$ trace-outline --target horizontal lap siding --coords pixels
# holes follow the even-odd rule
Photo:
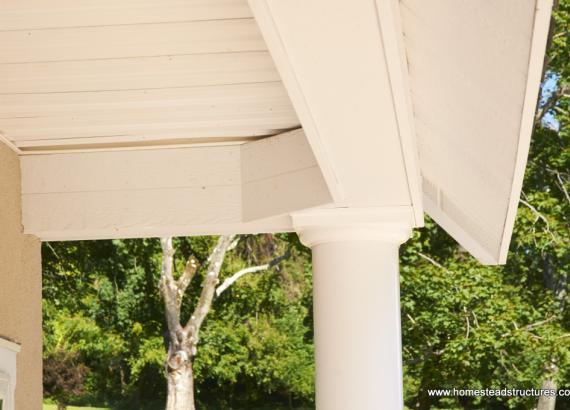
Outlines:
[[[9,0],[0,4],[0,133],[24,150],[96,148],[169,142],[194,143],[199,139],[206,143],[221,144],[225,141],[270,135],[298,126],[299,122],[264,42],[245,0],[198,0],[157,2],[148,0],[128,0],[124,2],[80,0],[76,1],[56,0],[48,6],[37,0]]]
[[[49,3],[43,0],[3,0],[0,6],[0,26],[4,30],[26,30],[54,28],[138,24],[163,22],[194,21],[247,18],[252,16],[246,1],[238,0],[148,0],[50,0]]]
[[[7,95],[0,97],[0,122],[13,141],[70,138],[69,144],[80,138],[112,136],[138,136],[143,139],[182,138],[206,136],[242,136],[245,130],[253,136],[262,135],[298,125],[295,113],[280,82],[267,83],[166,89],[109,91],[88,93],[59,93]]]
[[[238,19],[236,20],[222,20],[111,26],[83,27],[74,28],[13,31],[0,31],[0,64],[15,63],[46,62],[88,60],[150,56],[215,53],[266,50],[254,19]]]
[[[227,147],[184,148],[138,151],[100,152],[27,156],[22,157],[22,177],[23,223],[26,229],[36,232],[63,231],[88,231],[97,230],[120,231],[136,226],[140,232],[155,227],[194,226],[239,223],[241,219],[241,163],[239,146]]]

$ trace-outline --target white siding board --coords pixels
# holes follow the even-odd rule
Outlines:
[[[28,156],[22,157],[22,194],[29,194],[118,191],[123,190],[141,190],[192,187],[198,188],[216,186],[237,185],[241,184],[240,171],[241,164],[239,147],[235,146],[217,147],[186,148],[133,151],[99,152]]]
[[[166,233],[195,234],[277,232],[291,230],[288,212],[331,203],[331,197],[302,130],[296,130],[281,135],[240,145],[226,146],[90,152],[58,153],[23,156],[21,160],[22,178],[23,222],[24,230],[46,240],[60,240],[150,236]]]
[[[142,227],[132,226],[121,226],[114,229],[101,228],[85,229],[60,229],[55,226],[43,231],[23,229],[25,233],[32,234],[45,241],[93,240],[105,239],[147,238],[152,237],[175,236],[199,236],[208,235],[273,233],[290,232],[294,231],[290,217],[286,214],[274,217],[248,222],[235,222],[199,225],[197,220],[187,225],[178,223],[172,226],[160,225]]]
[[[108,0],[56,0],[52,2],[7,0],[0,4],[0,129],[10,143],[20,148],[24,154],[60,150],[89,150],[134,147],[213,143],[235,143],[279,133],[299,126],[299,122],[247,3],[243,0],[166,0],[159,3],[149,0],[127,0],[119,2]]]
[[[244,221],[248,221],[280,215],[287,215],[291,212],[329,204],[333,202],[318,165],[274,176],[267,179],[245,182],[243,186],[243,215]]]
[[[59,193],[27,194],[22,195],[23,209],[23,224],[27,232],[39,233],[52,230],[65,231],[77,231],[104,230],[111,232],[135,227],[141,231],[149,230],[158,227],[172,226],[212,225],[241,222],[241,186],[235,186],[198,187],[157,189]]]
[[[50,0],[49,3],[43,0],[3,0],[0,4],[0,27],[4,30],[26,30],[50,28],[136,24],[163,22],[190,21],[245,18],[251,17],[251,13],[245,0],[125,0],[118,1],[112,0]]]
[[[83,61],[65,61],[46,63],[0,64],[0,94],[52,93],[169,88],[250,83],[273,82],[281,80],[267,51],[231,53],[146,57],[94,60],[87,63]]]
[[[531,127],[521,128],[521,122],[532,121],[539,83],[542,64],[549,17],[549,1],[539,1],[544,12],[536,13],[537,2],[533,0],[470,1],[440,0],[429,2],[418,0],[403,0],[400,4],[406,44],[422,175],[424,179],[424,198],[427,212],[468,250],[484,263],[504,263],[511,233],[518,200],[527,153]]]
[[[241,166],[239,146],[221,147],[186,148],[42,155],[22,157],[23,219],[25,230],[40,235],[58,232],[61,237],[64,232],[106,232],[110,234],[136,228],[141,235],[146,232],[176,226],[189,228],[241,223]]]
[[[308,168],[316,165],[316,161],[306,137],[303,129],[298,129],[254,142],[246,144],[241,147],[242,156],[244,163],[242,170],[242,176],[244,183],[251,182],[286,173],[296,170]]]
[[[302,209],[329,204],[333,202],[325,181],[303,130],[299,129],[269,138],[241,145],[243,195],[242,199],[244,220],[253,220],[288,213]]]
[[[266,49],[254,19],[245,19],[128,25],[72,28],[66,29],[10,31],[0,31],[0,64],[14,63],[121,58],[147,56],[250,51],[261,51]]]
[[[136,136],[141,140],[153,140],[179,138],[219,137],[252,136],[273,134],[277,130],[298,127],[298,120],[281,82],[269,83],[148,90],[108,91],[88,93],[63,93],[6,95],[0,98],[0,124],[6,136],[17,144],[21,141],[68,139],[70,144],[80,144],[83,139],[107,137]]]

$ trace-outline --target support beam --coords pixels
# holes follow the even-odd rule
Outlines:
[[[170,235],[198,235],[236,233],[262,233],[291,231],[289,212],[330,203],[331,199],[324,180],[302,130],[294,131],[241,145],[204,147],[193,147],[31,155],[21,156],[22,177],[23,224],[25,232],[39,236],[43,240],[63,240],[100,239]]]
[[[287,133],[243,145],[241,150],[242,172],[242,193],[243,215],[245,221],[249,221],[331,203],[333,200],[302,128]]]
[[[318,410],[373,409],[403,410],[403,391],[399,291],[398,249],[400,244],[409,238],[414,221],[411,210],[393,209],[345,209],[318,210],[293,215],[293,221],[303,243],[311,247],[313,254],[314,310],[316,362],[316,402]]]

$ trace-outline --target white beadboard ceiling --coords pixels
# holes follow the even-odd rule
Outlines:
[[[238,143],[300,127],[299,122],[248,6],[246,0],[65,0],[2,0],[0,7],[0,133],[24,153],[42,151],[184,144]]]

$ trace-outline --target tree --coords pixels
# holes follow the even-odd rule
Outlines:
[[[245,274],[257,272],[274,266],[289,255],[289,253],[277,258],[266,264],[240,270],[224,281],[222,285],[217,287],[226,252],[236,246],[235,235],[220,236],[207,261],[206,275],[204,277],[200,296],[193,312],[185,325],[182,325],[181,316],[182,303],[187,289],[199,268],[197,259],[193,255],[189,257],[181,274],[176,279],[174,264],[174,248],[170,237],[161,239],[162,255],[162,268],[160,280],[160,291],[164,302],[165,314],[168,330],[168,351],[165,364],[168,384],[166,410],[194,410],[194,379],[192,365],[192,359],[196,354],[199,341],[199,334],[203,323],[210,310],[214,295],[218,296]]]
[[[164,409],[166,400],[166,384],[164,361],[168,339],[164,313],[164,305],[159,289],[162,252],[160,241],[153,239],[130,239],[106,241],[52,242],[43,244],[44,358],[58,349],[77,352],[77,360],[92,370],[86,375],[84,392],[72,399],[70,404],[121,409]],[[234,250],[226,254],[221,272],[221,286],[226,280],[251,267],[263,266],[277,255],[286,255],[289,248],[291,255],[265,274],[245,274],[217,296],[200,331],[200,353],[193,358],[196,405],[200,408],[245,408],[268,405],[272,409],[311,407],[314,399],[314,370],[311,309],[312,293],[309,251],[300,245],[294,234],[262,235],[242,235]],[[199,300],[201,289],[197,282],[203,277],[209,256],[216,243],[217,237],[173,238],[176,255],[194,255],[200,268],[196,273],[196,286],[188,286],[181,312],[183,319],[192,315],[192,302]],[[178,273],[184,270],[186,260],[176,257],[174,262]]]
[[[58,350],[50,354],[44,359],[43,368],[43,380],[45,392],[56,400],[58,410],[65,410],[71,399],[78,396],[83,393],[85,379],[88,369],[85,365],[79,362],[77,353],[62,350]]]

